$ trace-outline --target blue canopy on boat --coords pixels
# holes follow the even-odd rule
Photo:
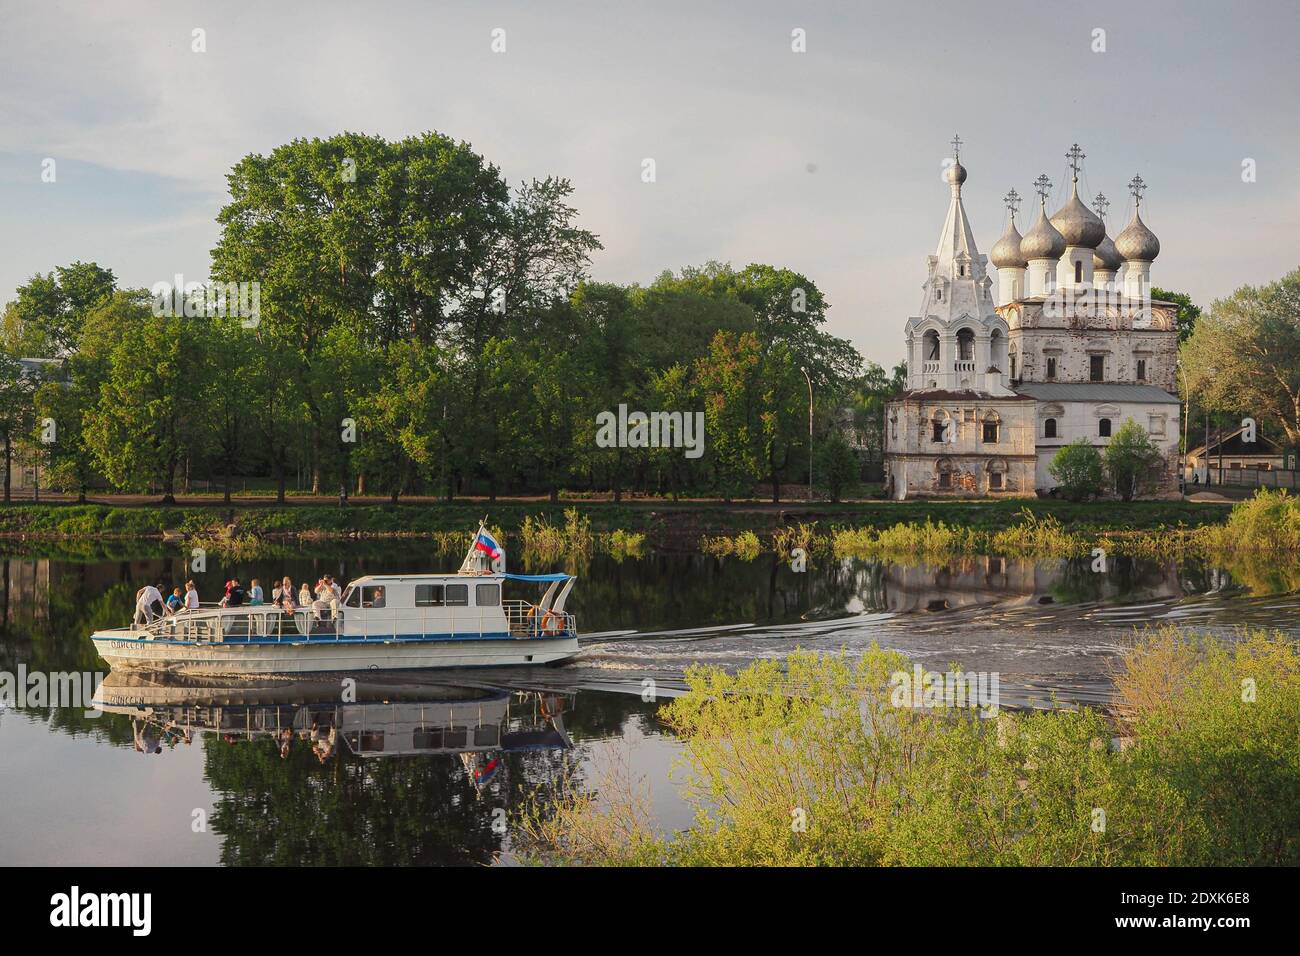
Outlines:
[[[541,582],[562,581],[567,580],[572,576],[562,573],[532,575],[509,573],[503,573],[501,576],[508,579],[526,581]]]

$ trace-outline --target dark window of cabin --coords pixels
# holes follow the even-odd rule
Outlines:
[[[1053,438],[1057,437],[1057,421],[1053,418],[1049,418],[1045,420],[1044,427],[1044,437],[1049,438]]]
[[[360,602],[361,588],[357,587],[352,587],[346,596],[344,603],[346,607],[356,608],[360,608]]]
[[[384,586],[363,586],[361,589],[361,604],[363,608],[371,608],[380,609],[386,607],[386,594]]]
[[[467,740],[467,729],[463,727],[458,728],[445,728],[443,736],[443,747],[452,749],[465,748]]]
[[[496,746],[499,741],[499,727],[496,725],[486,725],[475,728],[473,736],[473,742],[475,747],[485,747]]]
[[[500,605],[500,586],[496,584],[478,584],[476,587],[476,605],[482,607],[494,607]]]
[[[364,730],[359,732],[353,731],[346,734],[346,738],[354,752],[363,751],[382,752],[384,748],[384,730]]]
[[[1094,355],[1090,357],[1090,381],[1096,382],[1100,382],[1104,380],[1104,356],[1098,355]]]
[[[1137,362],[1137,374],[1136,376],[1138,381],[1146,381],[1146,359],[1139,359]]]
[[[468,606],[468,585],[464,584],[448,584],[445,588],[445,602],[446,606]]]
[[[1057,361],[1056,357],[1050,356],[1046,360],[1046,379],[1056,379],[1057,369]]]
[[[1101,418],[1099,421],[1099,431],[1098,433],[1100,437],[1109,437],[1111,434],[1111,420],[1108,418]]]
[[[442,584],[424,584],[415,586],[415,606],[420,607],[431,607],[442,606],[444,602],[444,589]]]
[[[418,727],[413,730],[412,749],[427,750],[440,749],[442,745],[442,728]]]

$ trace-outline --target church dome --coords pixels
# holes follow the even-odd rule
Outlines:
[[[1064,238],[1066,245],[1071,246],[1095,249],[1105,237],[1105,227],[1100,218],[1083,204],[1077,195],[1077,180],[1072,186],[1071,195],[1066,204],[1051,217],[1051,223]]]
[[[945,181],[951,185],[961,185],[967,180],[967,172],[964,166],[961,165],[959,161],[954,160],[952,164],[945,169],[944,174]]]
[[[1115,241],[1115,246],[1119,255],[1126,261],[1153,261],[1159,254],[1160,244],[1158,239],[1141,220],[1139,211],[1135,208],[1133,219],[1118,236]]]
[[[1047,218],[1044,210],[1040,206],[1040,214],[1035,224],[1023,238],[1020,245],[1020,253],[1025,260],[1042,259],[1059,259],[1064,252],[1066,245],[1066,240]]]
[[[990,260],[996,268],[1026,268],[1027,260],[1022,252],[1022,237],[1016,228],[1014,219],[1009,218],[1007,228],[1003,235],[992,248],[990,254]]]
[[[1096,248],[1093,261],[1095,270],[1117,271],[1123,263],[1123,258],[1118,252],[1114,243],[1109,236],[1105,236]]]

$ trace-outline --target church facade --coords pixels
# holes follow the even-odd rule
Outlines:
[[[1101,450],[1126,419],[1137,421],[1164,453],[1165,465],[1158,482],[1158,494],[1177,494],[1180,403],[1175,395],[1177,367],[1176,305],[1150,299],[1150,268],[1160,244],[1140,218],[1142,183],[1138,176],[1129,184],[1135,200],[1133,219],[1113,242],[1104,226],[1105,196],[1096,196],[1094,213],[1078,197],[1078,174],[1082,151],[1075,145],[1068,154],[1073,172],[1070,197],[1049,219],[1045,207],[1051,185],[1043,175],[1035,183],[1041,205],[1035,225],[1022,237],[1014,222],[1019,198],[1014,189],[1007,195],[1008,225],[988,257],[979,253],[961,198],[967,176],[954,141],[954,162],[944,171],[951,199],[936,251],[928,259],[920,312],[905,323],[908,389],[886,408],[885,477],[888,495],[899,500],[914,496],[1019,496],[1049,492],[1056,485],[1048,467],[1060,447],[1084,436]]]

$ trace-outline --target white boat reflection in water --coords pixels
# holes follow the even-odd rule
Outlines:
[[[554,692],[454,685],[438,682],[437,675],[346,680],[249,680],[197,679],[120,670],[107,675],[95,691],[94,706],[105,712],[130,716],[134,724],[137,752],[160,753],[163,743],[190,742],[207,734],[231,743],[269,739],[278,742],[284,757],[295,747],[310,747],[322,763],[337,755],[340,745],[362,759],[458,754],[475,784],[487,783],[496,769],[493,754],[540,750],[567,750],[573,747],[562,722],[573,696]]]

